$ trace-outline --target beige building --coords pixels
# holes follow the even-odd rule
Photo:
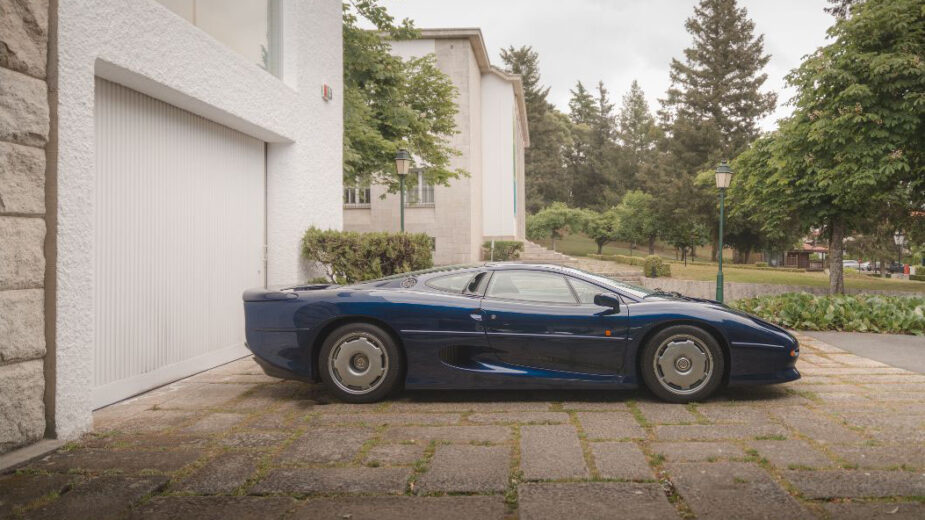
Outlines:
[[[509,74],[491,65],[480,29],[426,29],[419,40],[392,42],[393,53],[404,58],[435,54],[438,67],[449,76],[459,90],[457,122],[458,134],[452,138],[452,145],[462,153],[452,161],[451,167],[467,170],[470,175],[451,181],[450,186],[436,186],[414,182],[406,197],[405,231],[426,233],[435,240],[435,263],[439,265],[476,262],[480,260],[481,243],[493,239],[523,240],[525,235],[524,148],[530,145],[522,84],[519,76]],[[385,194],[386,187],[375,185],[367,188],[344,187],[344,229],[350,231],[398,231],[400,226],[399,194]],[[411,175],[420,175],[420,171],[412,170]]]

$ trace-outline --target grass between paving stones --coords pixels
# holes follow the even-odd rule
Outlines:
[[[363,461],[366,457],[372,448],[376,446],[381,440],[383,434],[387,427],[388,426],[383,424],[376,427],[372,437],[365,441],[354,458],[354,464],[363,465]],[[376,462],[375,466],[368,464],[366,465],[370,467],[378,467],[379,465],[378,461],[372,461]]]
[[[415,495],[415,484],[418,478],[429,470],[429,466],[434,456],[438,444],[449,444],[434,440],[430,440],[421,458],[416,461],[413,466],[413,470],[406,484],[406,495]]]
[[[656,477],[656,481],[660,485],[668,500],[676,509],[682,519],[692,519],[696,517],[692,509],[678,492],[664,466],[665,456],[652,450],[651,444],[655,439],[655,432],[654,425],[649,422],[639,408],[633,399],[625,403],[636,421],[645,430],[646,438],[637,440],[637,444],[646,458]]]
[[[513,514],[519,506],[519,486],[524,480],[521,468],[521,452],[520,448],[521,442],[521,429],[519,425],[514,425],[512,428],[512,440],[510,466],[508,484],[504,493],[504,497],[508,514]]]
[[[578,436],[580,445],[585,463],[588,468],[592,480],[600,480],[600,473],[596,466],[588,439],[587,435],[579,421],[577,416],[577,412],[573,411],[568,411],[569,421],[576,429]]]

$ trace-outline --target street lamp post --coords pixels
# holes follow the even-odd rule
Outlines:
[[[729,187],[733,172],[726,162],[722,161],[715,171],[715,177],[716,185],[720,192],[720,211],[719,226],[718,249],[718,268],[716,284],[716,300],[722,303],[724,299],[723,288],[723,273],[722,269],[723,263],[723,236],[724,214],[724,202],[726,189]]]
[[[902,254],[904,245],[905,237],[903,231],[897,231],[894,235],[894,242],[896,246],[897,244],[898,250],[898,262],[902,267]]]
[[[399,178],[400,184],[400,229],[402,233],[405,229],[404,222],[405,194],[405,179],[409,172],[411,161],[411,155],[406,149],[399,149],[395,156],[396,172]]]

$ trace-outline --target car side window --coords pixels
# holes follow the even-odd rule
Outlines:
[[[598,294],[611,292],[602,288],[576,278],[569,278],[569,282],[574,290],[581,304],[594,304],[594,297]]]
[[[426,282],[427,286],[441,291],[460,294],[466,287],[474,274],[472,272],[466,272],[434,278]]]
[[[486,292],[486,297],[552,303],[564,303],[575,304],[576,300],[564,276],[556,274],[532,271],[505,270],[494,272]]]

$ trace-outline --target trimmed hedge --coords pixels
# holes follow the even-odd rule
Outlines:
[[[646,277],[654,278],[657,277],[670,277],[671,275],[670,265],[667,263],[660,257],[656,255],[650,255],[645,258],[643,266],[643,272]]]
[[[913,296],[849,295],[819,296],[806,293],[789,293],[781,295],[768,296],[739,300],[729,306],[785,327],[806,330],[834,330],[839,331],[895,333],[925,335],[925,297]]]
[[[588,254],[589,257],[605,260],[609,260],[629,265],[638,266],[643,266],[645,262],[645,257],[640,257],[621,255],[608,255]]]
[[[493,261],[510,261],[520,259],[520,254],[524,249],[524,244],[520,241],[506,241],[496,240],[494,243],[494,250]],[[488,260],[492,259],[491,245],[491,241],[485,241],[482,246],[482,260]]]
[[[911,275],[910,274],[909,279],[913,281],[925,281],[925,274],[921,275],[916,274],[918,275]]]
[[[395,233],[378,232],[366,233],[322,230],[312,227],[305,232],[302,242],[302,255],[306,260],[319,263],[326,271],[329,281],[341,284],[349,284],[405,272],[429,268],[433,266],[432,253],[432,240],[427,234]]]
[[[758,268],[763,268],[768,267],[768,264],[765,262],[757,262],[753,265]]]

